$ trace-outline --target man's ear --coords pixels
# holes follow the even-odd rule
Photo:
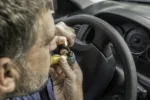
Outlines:
[[[0,58],[0,93],[8,93],[13,92],[16,86],[16,77],[17,71],[14,67],[12,63],[11,59],[7,58]]]

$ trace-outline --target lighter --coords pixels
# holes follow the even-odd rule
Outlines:
[[[51,65],[54,65],[59,63],[61,56],[65,56],[69,64],[70,65],[74,63],[76,58],[75,57],[74,52],[73,54],[73,50],[72,52],[68,46],[66,46],[60,45],[62,46],[58,46],[58,48],[54,51],[54,55],[51,57],[50,62],[51,60]]]

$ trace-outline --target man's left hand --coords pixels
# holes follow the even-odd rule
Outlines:
[[[69,46],[73,46],[75,41],[76,36],[75,31],[74,29],[68,26],[63,22],[61,22],[57,24],[56,27],[56,36],[62,36],[66,37],[69,44]]]

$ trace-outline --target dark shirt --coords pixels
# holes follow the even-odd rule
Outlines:
[[[37,92],[31,95],[20,97],[13,98],[12,100],[42,100],[42,98],[40,97],[42,97],[40,92]],[[50,100],[55,100],[53,88],[51,81],[51,78],[50,80],[49,78],[48,83],[46,88],[48,93],[47,94],[49,95],[47,95],[49,99]]]

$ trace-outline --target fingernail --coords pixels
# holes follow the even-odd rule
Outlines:
[[[66,57],[65,56],[61,56],[61,61],[62,63],[66,63],[67,61],[66,62]]]
[[[67,25],[63,22],[60,22],[60,25],[65,26]]]
[[[64,44],[65,41],[64,40],[60,40],[59,43],[60,44]]]
[[[67,46],[68,46],[68,42],[66,40],[64,45]]]

